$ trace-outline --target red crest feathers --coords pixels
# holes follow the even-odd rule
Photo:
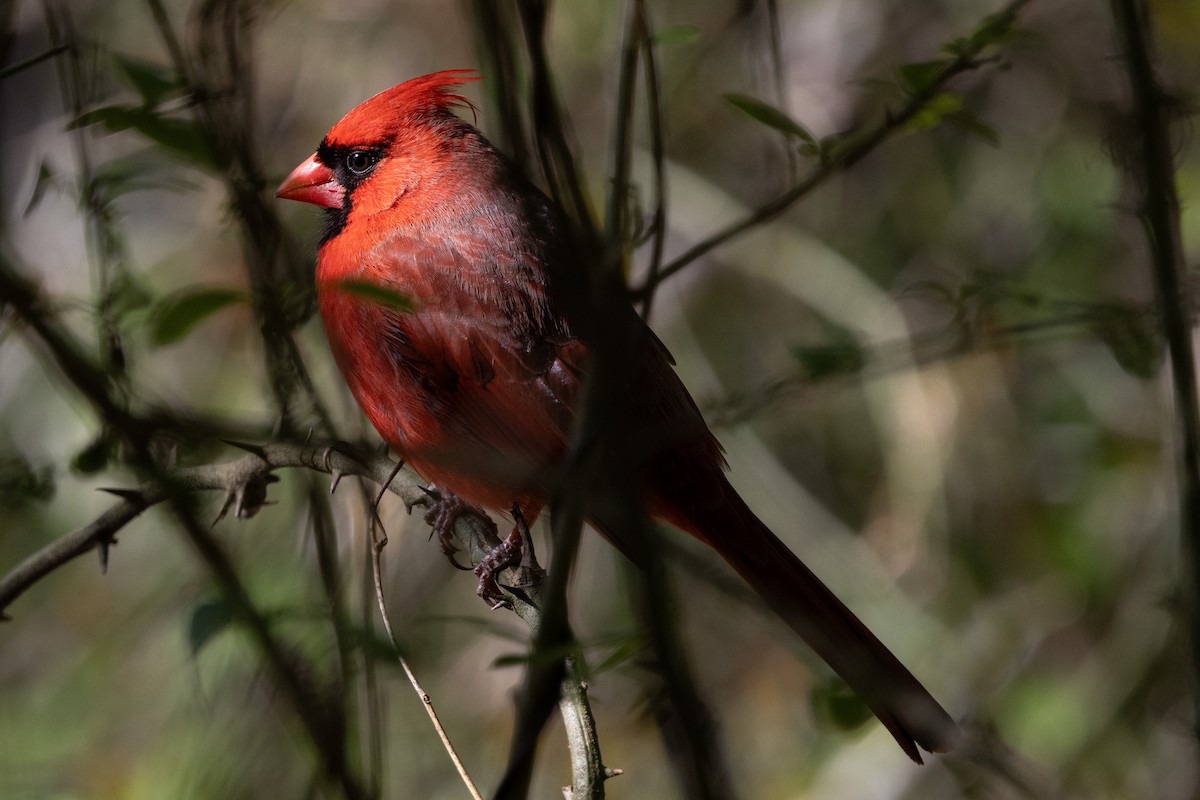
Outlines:
[[[455,69],[442,71],[411,79],[375,95],[349,111],[329,132],[325,140],[331,144],[359,144],[386,140],[407,122],[449,113],[453,107],[467,107],[474,113],[477,109],[469,100],[453,91],[455,86],[481,79],[473,69]]]

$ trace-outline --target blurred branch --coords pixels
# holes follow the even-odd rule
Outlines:
[[[201,0],[194,5],[190,29],[190,49],[181,43],[160,0],[146,0],[155,24],[176,70],[184,79],[195,102],[195,113],[209,143],[220,178],[224,181],[235,221],[239,224],[252,303],[264,349],[268,378],[284,435],[296,437],[316,427],[325,437],[334,437],[333,428],[291,334],[313,313],[314,289],[305,263],[286,234],[266,196],[267,183],[257,145],[253,39],[262,10],[250,0]]]
[[[575,236],[588,245],[597,247],[598,237],[581,175],[568,141],[565,119],[555,92],[545,44],[545,32],[550,4],[549,0],[517,0],[518,12],[525,37],[531,75],[531,102],[536,150],[552,196],[567,212],[568,217],[576,226]]]
[[[365,796],[347,761],[344,718],[331,710],[320,688],[314,684],[311,670],[277,638],[264,615],[258,611],[226,553],[206,527],[197,522],[188,494],[172,482],[170,472],[162,469],[153,458],[150,445],[151,428],[112,398],[107,374],[91,363],[75,340],[42,313],[42,304],[34,285],[18,275],[9,260],[0,254],[0,297],[48,352],[60,372],[93,408],[127,448],[130,462],[156,491],[163,493],[157,502],[165,502],[221,591],[234,616],[251,635],[275,681],[290,702],[320,760],[323,773],[340,787],[344,797],[353,799]],[[89,549],[83,546],[90,536],[94,546],[103,546],[120,526],[141,512],[136,507],[145,501],[136,493],[123,493],[123,502],[133,505],[113,510],[100,521],[68,537],[64,545],[25,562],[21,573],[10,584],[17,594],[54,567],[54,558],[62,563]],[[257,492],[266,484],[249,480],[232,497],[241,513],[262,502]]]
[[[1059,310],[1054,315],[1006,325],[977,326],[960,317],[949,326],[888,341],[863,343],[845,342],[793,349],[801,368],[705,405],[705,415],[712,427],[727,426],[749,418],[792,391],[852,378],[858,381],[955,359],[979,352],[1065,339],[1100,339],[1124,369],[1143,378],[1153,373],[1161,358],[1161,344],[1151,328],[1159,321],[1155,310],[1104,303],[1053,302]]]
[[[516,43],[518,35],[514,4],[492,0],[471,0],[471,6],[476,22],[476,45],[482,54],[480,60],[487,79],[485,88],[491,96],[498,118],[493,135],[497,144],[512,159],[521,175],[532,175],[528,141],[519,100],[520,69]]]
[[[955,57],[946,61],[938,71],[909,96],[908,101],[897,111],[888,113],[883,121],[873,127],[857,133],[828,159],[816,167],[796,185],[761,206],[742,219],[729,224],[691,247],[664,266],[661,271],[633,293],[635,298],[642,299],[660,283],[711,251],[733,239],[779,216],[795,203],[815,190],[836,174],[852,166],[867,156],[894,135],[905,130],[907,125],[936,99],[950,80],[983,64],[980,54],[995,41],[985,35],[964,40]],[[1004,9],[989,18],[988,24],[998,30],[1012,25],[1021,9],[1030,0],[1013,0]]]
[[[1200,408],[1192,331],[1192,298],[1188,291],[1180,228],[1180,206],[1175,184],[1175,168],[1170,128],[1179,105],[1164,90],[1155,73],[1148,7],[1137,0],[1113,0],[1112,6],[1131,89],[1132,109],[1127,132],[1137,147],[1137,157],[1130,159],[1129,171],[1140,189],[1140,212],[1150,248],[1151,267],[1167,343],[1174,395],[1175,455],[1179,493],[1184,592],[1193,652],[1193,683],[1194,733],[1200,738],[1200,694],[1195,685],[1200,676]]]
[[[652,38],[652,30],[646,15],[644,2],[638,1],[637,7],[641,32],[641,42],[644,72],[651,159],[654,167],[653,180],[655,203],[648,232],[651,243],[651,251],[647,274],[647,285],[652,286],[656,285],[661,270],[667,230],[667,190],[665,176],[664,112],[655,44]],[[654,294],[652,289],[644,295],[640,316],[648,323]]]
[[[93,293],[98,300],[96,311],[96,332],[102,370],[108,373],[121,402],[128,402],[127,365],[115,311],[119,281],[123,268],[118,258],[121,248],[109,202],[102,196],[88,141],[89,133],[83,126],[71,128],[70,139],[77,164],[76,187],[84,219],[86,250],[92,271]],[[65,57],[55,59],[60,93],[69,119],[78,119],[83,115],[85,100],[85,83],[79,42],[69,11],[56,0],[43,0],[44,17],[53,49],[62,49]]]
[[[641,624],[649,643],[658,684],[650,689],[647,700],[675,772],[683,796],[700,800],[726,800],[737,797],[728,768],[729,761],[716,720],[698,687],[678,630],[677,602],[669,577],[662,538],[649,521],[639,515],[629,515],[623,524],[638,544],[635,600]]]
[[[67,51],[67,45],[55,45],[46,50],[41,53],[5,67],[0,68],[0,80],[3,80],[24,70],[35,66],[43,61],[53,58]]]

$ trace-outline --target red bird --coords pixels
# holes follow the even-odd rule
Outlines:
[[[563,461],[590,354],[565,287],[581,260],[572,256],[561,209],[519,175],[501,153],[452,109],[468,104],[453,88],[475,77],[458,69],[416,78],[378,94],[350,111],[328,133],[312,156],[293,171],[278,189],[277,196],[324,206],[327,218],[318,253],[316,280],[320,311],[337,364],[366,415],[388,444],[423,477],[467,503],[497,511],[517,507],[531,523],[553,494],[556,469]],[[670,357],[649,331],[645,332],[633,374],[627,419],[646,452],[638,474],[646,510],[713,547],[788,624],[861,696],[912,759],[921,762],[918,746],[933,753],[952,749],[959,728],[914,677],[755,515],[727,481],[721,449],[671,365]],[[605,513],[603,502],[593,501],[588,521],[631,558],[637,549]],[[408,299],[406,308],[368,295],[364,284]]]

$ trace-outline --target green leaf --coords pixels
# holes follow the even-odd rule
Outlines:
[[[825,682],[814,686],[810,693],[810,702],[816,719],[840,730],[848,731],[857,729],[874,716],[869,707],[840,678],[832,677]]]
[[[860,372],[866,364],[867,358],[866,354],[856,341],[847,334],[834,332],[834,342],[813,346],[796,346],[791,349],[792,357],[798,361],[805,377],[814,381],[832,377]]]
[[[594,673],[599,674],[606,671],[614,669],[632,661],[641,655],[646,649],[644,638],[638,635],[629,635],[620,638],[609,652],[594,669]]]
[[[972,52],[979,52],[989,45],[1002,43],[1010,39],[1014,32],[1014,24],[1016,20],[1016,15],[1012,13],[999,13],[986,18],[980,26],[971,35],[968,40]]]
[[[69,122],[68,129],[72,129],[95,125],[99,125],[111,133],[123,131],[133,127],[138,108],[124,105],[111,105],[92,109],[81,114]]]
[[[981,139],[994,146],[999,146],[999,137],[995,129],[967,110],[961,110],[947,114],[944,121],[949,124]]]
[[[113,55],[121,73],[128,84],[137,91],[142,98],[145,106],[154,107],[167,98],[182,93],[186,87],[184,80],[176,71],[165,66],[122,55]]]
[[[533,664],[550,664],[572,655],[579,657],[578,647],[576,643],[572,642],[555,646],[550,646],[536,652],[529,651],[522,653],[516,653],[499,656],[491,664],[495,668],[514,666],[525,666]]]
[[[956,93],[950,92],[943,92],[934,96],[910,117],[903,127],[904,130],[910,131],[926,129],[935,127],[942,123],[947,117],[960,111],[963,103],[962,97]]]
[[[693,26],[685,25],[667,26],[655,32],[650,40],[651,44],[660,46],[667,45],[683,44],[696,40],[700,35],[700,28]]]
[[[204,287],[186,289],[171,295],[159,302],[150,315],[151,340],[153,345],[161,347],[181,340],[198,324],[214,313],[234,303],[247,300],[246,292],[228,287]]]
[[[1003,43],[1014,38],[1016,15],[1011,13],[1000,13],[986,17],[979,27],[968,36],[955,39],[942,46],[942,51],[958,57],[972,58],[991,45]]]
[[[53,497],[55,488],[52,469],[46,465],[36,468],[21,455],[0,455],[0,507],[10,511],[14,511],[35,503],[47,501]]]
[[[204,646],[215,636],[230,626],[233,620],[232,608],[224,600],[211,600],[200,603],[192,609],[187,631],[189,647],[192,657],[196,657]]]
[[[1092,323],[1092,329],[1097,336],[1108,348],[1119,365],[1130,374],[1141,379],[1151,379],[1158,374],[1165,356],[1165,347],[1152,318],[1134,309],[1115,308],[1106,312]]]
[[[112,199],[137,191],[160,191],[182,192],[194,188],[195,184],[181,175],[176,163],[160,156],[156,158],[156,149],[150,148],[109,160],[97,167],[93,176],[94,187],[105,199]]]
[[[907,64],[900,67],[898,73],[901,86],[911,94],[918,94],[931,88],[942,75],[950,63],[946,58],[932,61]]]
[[[804,126],[794,120],[784,112],[753,97],[746,95],[734,93],[723,94],[725,100],[757,121],[786,135],[795,137],[807,144],[816,146],[816,139]]]
[[[216,163],[207,137],[194,120],[167,116],[146,110],[135,118],[134,127],[146,137],[160,144],[175,154],[202,166],[211,167]]]
[[[413,310],[413,304],[409,297],[389,287],[377,282],[365,279],[344,279],[336,285],[342,291],[383,306],[404,312]]]
[[[110,105],[90,110],[77,117],[68,124],[71,129],[97,124],[112,134],[132,129],[160,145],[173,154],[205,167],[212,167],[216,161],[207,137],[194,120],[167,115],[147,106]]]
[[[100,434],[82,450],[74,456],[71,462],[71,468],[74,472],[85,475],[94,474],[107,467],[109,463],[115,459],[117,450],[117,442],[105,431]]]

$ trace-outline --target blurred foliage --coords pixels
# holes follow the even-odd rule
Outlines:
[[[1031,2],[1010,27],[991,3],[837,0],[647,2],[662,105],[667,262],[822,169],[820,185],[777,217],[715,248],[657,287],[651,320],[726,447],[738,490],[974,732],[969,746],[917,770],[784,628],[748,601],[722,565],[673,537],[682,635],[727,743],[734,782],[744,797],[931,798],[986,797],[1193,798],[1200,788],[1188,646],[1179,620],[1181,574],[1163,344],[1129,164],[1128,89],[1106,5],[1075,0]],[[175,413],[150,446],[172,464],[228,459],[218,440],[312,429],[358,440],[370,436],[335,374],[305,286],[279,275],[307,275],[320,225],[315,211],[270,203],[270,191],[360,99],[418,73],[481,64],[478,124],[530,165],[529,64],[489,74],[482,3],[30,0],[0,5],[1,250],[41,286],[43,309],[83,342],[124,409]],[[0,798],[331,797],[291,705],[168,512],[152,509],[120,533],[104,576],[89,557],[55,571],[12,606],[0,639]],[[315,476],[286,472],[254,519],[226,519],[213,529],[268,625],[343,710],[352,769],[385,797],[463,797],[463,789],[377,633],[359,489],[343,485],[327,508]],[[0,572],[105,511],[113,499],[96,489],[135,485],[134,458],[6,308],[0,321]],[[477,781],[491,787],[503,767],[527,632],[483,607],[398,504],[385,500],[389,603],[402,641]],[[571,593],[606,763],[626,773],[607,785],[611,797],[678,797],[644,701],[645,653],[617,557],[591,536]],[[592,209],[601,209],[611,167],[623,17],[619,5],[563,0],[551,6],[545,47]],[[1200,3],[1154,0],[1160,76],[1173,90],[1200,86]],[[632,119],[631,228],[653,231],[654,143],[643,91]],[[1183,120],[1176,154],[1187,264],[1200,260],[1200,164]],[[551,797],[570,775],[551,725],[533,795]],[[915,97],[928,99],[866,157],[841,162]],[[214,65],[234,46],[243,60],[230,77]],[[650,255],[637,253],[629,282],[642,285]],[[198,513],[207,526],[221,500],[204,497]],[[973,67],[942,82],[964,54]]]

